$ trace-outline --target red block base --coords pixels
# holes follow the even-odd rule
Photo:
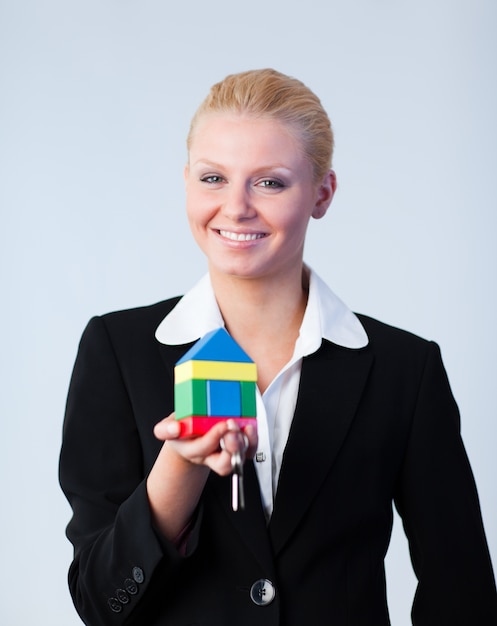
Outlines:
[[[214,417],[197,416],[187,417],[177,420],[181,426],[180,438],[199,436],[205,434],[216,423],[230,419],[234,419],[242,429],[249,424],[256,425],[257,421],[255,417],[246,417],[218,416]]]

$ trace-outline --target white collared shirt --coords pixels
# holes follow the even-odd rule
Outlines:
[[[283,454],[287,441],[296,405],[303,357],[318,351],[323,338],[343,347],[358,349],[368,345],[368,337],[359,320],[319,277],[314,271],[310,269],[308,301],[292,357],[276,376],[262,395],[257,389],[257,418],[259,442],[255,465],[257,472],[265,514],[268,521],[272,513],[274,497],[277,487]],[[168,345],[178,345],[192,342],[204,336],[208,332],[225,325],[213,291],[208,273],[189,291],[182,298],[158,326],[156,336],[159,342]]]

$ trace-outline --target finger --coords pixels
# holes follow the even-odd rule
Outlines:
[[[232,454],[239,452],[243,458],[250,447],[256,447],[257,443],[257,433],[255,429],[250,429],[246,432],[242,430],[236,420],[230,418],[227,422],[228,431],[221,440],[224,448]]]
[[[201,462],[217,473],[224,476],[230,474],[232,469],[231,460],[233,453],[239,450],[243,450],[245,446],[244,441],[244,436],[241,432],[237,424],[229,423],[233,421],[231,420],[216,423],[205,435],[192,441],[188,451],[188,457],[194,462]],[[228,440],[228,447],[225,445]],[[233,432],[230,427],[235,429]]]
[[[221,445],[222,449],[227,451],[231,455],[236,453],[240,453],[243,457],[248,446],[248,443],[243,433],[240,430],[235,432],[233,431],[228,431],[221,440]]]
[[[257,426],[250,424],[245,426],[242,431],[235,419],[227,421],[228,431],[221,440],[221,447],[232,454],[239,453],[243,461],[254,457],[257,449],[258,443]]]
[[[229,460],[230,454],[221,450],[220,441],[227,431],[227,427],[225,422],[221,422],[214,425],[203,435],[190,438],[180,439],[175,443],[175,447],[181,450],[183,455],[193,462],[202,462],[207,457],[213,455],[214,457],[221,456]]]
[[[248,441],[248,446],[245,455],[245,459],[252,459],[255,455],[257,450],[258,444],[258,437],[257,426],[248,424],[243,430],[243,432],[246,437]]]
[[[171,413],[168,417],[162,420],[155,425],[154,430],[154,434],[156,438],[162,441],[177,439],[180,435],[181,429],[179,422],[175,418],[175,414]]]

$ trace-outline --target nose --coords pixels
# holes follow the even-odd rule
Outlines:
[[[241,184],[230,184],[226,189],[222,209],[224,215],[233,221],[237,221],[249,219],[255,216],[256,212],[248,186]]]

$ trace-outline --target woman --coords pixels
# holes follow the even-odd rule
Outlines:
[[[329,120],[317,97],[300,82],[269,69],[230,76],[215,86],[192,120],[185,173],[188,218],[194,238],[207,257],[209,274],[182,298],[92,319],[83,335],[69,393],[61,458],[61,484],[75,512],[67,530],[76,550],[69,577],[74,603],[86,624],[261,625],[389,625],[383,562],[391,533],[393,500],[402,515],[419,584],[413,607],[414,625],[472,625],[497,623],[497,597],[472,474],[459,436],[459,417],[436,345],[371,319],[354,315],[302,261],[307,222],[325,216],[337,184],[331,165],[333,138]],[[243,434],[234,422],[216,424],[207,434],[192,440],[179,439],[179,426],[173,415],[173,366],[198,338],[222,325],[258,365],[257,431],[248,426]],[[245,511],[232,512],[229,493],[232,454],[245,452]]]

